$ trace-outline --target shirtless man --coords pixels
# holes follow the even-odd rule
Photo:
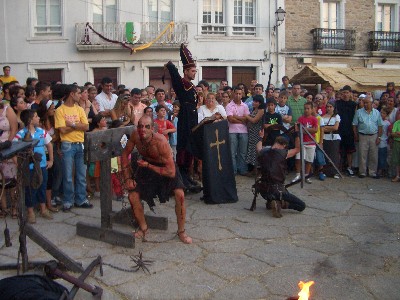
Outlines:
[[[129,199],[133,212],[134,217],[139,225],[139,229],[134,233],[134,237],[144,240],[148,230],[144,215],[144,211],[140,199],[152,201],[157,195],[162,203],[169,199],[170,192],[173,191],[175,196],[175,210],[177,218],[178,228],[177,234],[182,243],[191,244],[192,240],[185,232],[185,225],[186,209],[184,203],[184,194],[183,190],[184,186],[179,172],[176,168],[173,159],[171,147],[163,135],[154,132],[154,122],[149,116],[145,115],[138,120],[137,131],[133,132],[122,154],[122,165],[125,187],[129,192]],[[135,146],[143,159],[137,160],[138,170],[135,178],[133,178],[129,168],[130,164],[128,157]]]

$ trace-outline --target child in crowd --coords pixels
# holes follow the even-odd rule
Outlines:
[[[315,168],[315,172],[318,172],[318,176],[319,180],[324,181],[326,177],[326,176],[323,172],[323,168],[326,164],[325,158],[324,154],[319,147],[316,147],[315,154],[314,164]],[[314,103],[314,105],[312,115],[317,118],[318,122],[318,126],[317,131],[315,135],[315,139],[321,148],[323,148],[324,128],[325,124],[323,118],[317,113],[317,109],[319,111],[319,107],[317,103]]]
[[[263,124],[265,134],[266,136],[265,140],[265,144],[267,147],[271,147],[274,143],[275,142],[275,138],[280,135],[280,128],[273,127],[273,125],[282,125],[282,118],[281,114],[276,112],[277,103],[276,102],[273,98],[269,98],[267,101],[267,107],[266,112],[264,115],[264,126]]]
[[[274,110],[282,116],[282,118],[283,126],[287,129],[291,128],[290,127],[290,123],[292,122],[292,113],[291,109],[286,103],[288,99],[288,95],[287,91],[283,91],[279,93],[278,104]]]
[[[396,167],[396,175],[392,180],[392,182],[400,182],[400,119],[398,119],[393,125],[391,136],[393,138],[392,157],[391,161],[392,165]]]
[[[101,162],[97,161],[95,162],[91,162],[89,166],[88,175],[90,176],[88,181],[87,182],[87,191],[97,197],[100,197],[100,163]],[[92,119],[92,122],[95,127],[92,132],[94,132],[107,129],[107,122],[105,117],[100,114],[96,114]],[[95,186],[95,191],[93,194],[92,190],[91,183],[91,178],[94,178]]]
[[[178,120],[178,116],[180,109],[180,104],[178,100],[177,100],[173,102],[173,113],[170,117],[170,120],[176,129],[177,127]],[[177,132],[173,132],[175,133],[171,133],[169,137],[169,142],[173,152],[174,161],[176,161],[176,157],[177,149],[176,151],[177,139]]]
[[[313,108],[313,102],[308,102],[304,104],[304,114],[298,118],[297,122],[305,127],[315,140],[315,135],[318,129],[318,121],[316,117],[312,116]],[[316,146],[305,130],[303,130],[303,142],[304,144],[303,151],[305,163],[305,176],[309,175],[311,171],[311,166],[314,160]],[[301,166],[300,157],[300,153],[297,153],[296,156],[295,166],[296,170],[296,175],[292,182],[299,180],[301,178],[300,173]],[[307,177],[306,182],[308,183],[312,183],[311,179]]]
[[[149,106],[145,108],[144,111],[144,115],[147,115],[153,119],[153,108]]]
[[[167,113],[165,107],[161,105],[157,105],[155,109],[158,118],[153,121],[158,125],[157,132],[164,135],[167,140],[169,140],[169,138],[168,134],[176,132],[176,128],[174,126],[171,122],[171,121],[165,119],[165,117]]]
[[[54,154],[56,147],[53,143],[59,141],[59,136],[54,129],[55,123],[54,117],[55,113],[55,106],[52,100],[48,100],[46,101],[42,101],[39,106],[37,113],[40,118],[40,127],[48,133],[52,139],[53,153]],[[52,212],[58,212],[58,207],[53,207],[52,202],[52,195],[53,179],[60,174],[55,173],[58,172],[57,168],[54,168],[54,163],[53,166],[47,170],[48,174],[48,179],[47,183],[46,196],[47,200],[46,201],[47,208]],[[49,160],[48,152],[46,153],[47,157],[45,157]]]
[[[29,186],[25,188],[25,204],[27,208],[27,221],[31,224],[36,223],[36,217],[34,211],[34,207],[39,203],[41,216],[46,219],[53,219],[52,215],[46,206],[46,190],[48,174],[47,169],[52,167],[53,163],[53,148],[51,142],[52,138],[45,130],[39,127],[40,123],[40,119],[36,111],[29,109],[21,112],[21,119],[26,127],[16,134],[15,140],[23,140],[26,134],[29,132],[33,139],[39,140],[39,142],[34,148],[34,153],[41,154],[40,167],[42,174],[43,180],[40,186],[36,188]],[[32,162],[29,166],[30,170],[30,177],[33,178],[34,172],[36,172]],[[46,158],[45,148],[46,146],[49,158],[48,162]]]
[[[124,177],[122,177],[121,157],[120,156],[111,158],[111,178],[113,191],[116,196],[116,201],[123,201],[124,197],[124,191],[122,187],[120,179]],[[117,120],[112,121],[111,128],[116,128],[123,127],[123,125],[122,121],[117,119]]]
[[[378,166],[377,175],[380,176],[386,176],[386,174],[388,170],[387,160],[388,150],[388,128],[391,124],[388,119],[388,111],[386,108],[382,108],[380,114],[381,112],[382,122],[382,133],[378,147]]]

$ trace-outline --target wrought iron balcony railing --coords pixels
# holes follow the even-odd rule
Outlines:
[[[122,48],[120,43],[127,44],[132,43],[132,36],[127,28],[133,24],[126,22],[122,22],[120,23],[89,23],[89,24],[97,33],[86,26],[87,23],[77,23],[75,27],[76,29],[76,44],[79,50],[88,50],[98,47],[115,49]],[[168,47],[179,47],[181,43],[187,43],[188,33],[188,28],[186,23],[175,23],[171,33],[168,31],[157,40],[154,42],[153,47],[159,48]],[[145,44],[155,40],[168,25],[170,23],[147,22],[139,23],[140,27],[141,28],[136,30],[141,33],[138,41],[134,44]]]
[[[400,52],[400,32],[375,31],[372,31],[368,33],[369,41],[369,50],[372,51],[381,51]]]
[[[314,50],[355,50],[355,30],[333,29],[316,28],[311,31],[313,35],[313,46]]]

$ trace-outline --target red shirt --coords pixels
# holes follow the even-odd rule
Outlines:
[[[157,132],[161,134],[163,134],[163,131],[167,129],[173,129],[176,127],[168,120],[163,120],[155,119],[154,122],[158,125],[158,129]],[[164,135],[168,141],[169,139],[168,134],[164,134]]]
[[[316,117],[312,116],[307,117],[303,115],[304,116],[300,116],[298,120],[298,123],[300,123],[306,128],[318,128],[318,121]],[[308,145],[315,145],[315,144],[306,132],[303,135],[303,142],[313,142]],[[314,133],[310,135],[315,139],[315,133]]]

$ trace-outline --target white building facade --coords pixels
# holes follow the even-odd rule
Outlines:
[[[131,88],[136,87],[142,88],[150,84],[162,86],[161,79],[164,64],[170,60],[180,66],[179,48],[181,43],[186,43],[198,63],[198,75],[197,80],[204,79],[211,83],[214,90],[222,79],[227,79],[231,86],[243,81],[248,87],[251,79],[257,79],[260,83],[267,84],[270,71],[270,64],[274,64],[271,83],[278,84],[284,74],[285,64],[284,57],[279,55],[280,50],[284,48],[284,23],[275,31],[275,12],[279,6],[284,8],[284,1],[270,0],[82,0],[37,0],[23,1],[5,0],[0,2],[0,34],[3,38],[0,44],[0,65],[11,65],[13,75],[23,84],[27,77],[37,77],[43,80],[69,83],[76,82],[81,85],[88,81],[97,82],[104,76],[112,77],[118,84],[122,83]],[[131,53],[129,49],[144,46],[149,42],[154,42],[148,48]],[[174,22],[170,30],[169,23]],[[158,36],[166,29],[165,34]]]

